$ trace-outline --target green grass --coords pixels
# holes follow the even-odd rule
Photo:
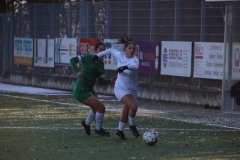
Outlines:
[[[137,126],[142,135],[148,128],[154,128],[159,134],[159,140],[157,144],[151,147],[143,143],[142,137],[136,138],[132,136],[126,127],[125,133],[128,140],[124,141],[120,140],[115,134],[120,116],[120,113],[107,110],[105,115],[104,128],[110,132],[111,137],[107,138],[100,137],[99,135],[94,134],[95,123],[92,123],[91,136],[86,135],[81,125],[81,121],[86,118],[89,108],[77,102],[71,95],[65,96],[50,96],[18,94],[6,93],[13,96],[6,96],[0,95],[0,160],[11,159],[15,160],[24,159],[50,159],[97,160],[113,160],[144,159],[148,160],[165,159],[222,159],[240,159],[240,135],[239,131],[218,127],[214,127],[197,124],[186,123],[177,121],[172,121],[158,118],[149,112],[149,115],[139,113],[137,120]],[[117,108],[119,103],[108,101],[102,103]],[[20,97],[34,98],[35,100],[28,99]],[[56,102],[63,102],[66,104],[61,104]],[[44,102],[39,100],[49,100]]]

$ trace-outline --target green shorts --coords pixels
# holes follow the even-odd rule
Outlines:
[[[94,90],[93,89],[90,91],[83,91],[75,90],[73,91],[74,95],[75,98],[80,102],[81,102],[87,99],[92,96],[93,96],[97,97]]]

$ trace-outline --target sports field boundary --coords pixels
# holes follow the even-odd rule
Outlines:
[[[0,127],[0,129],[33,129],[50,130],[66,129],[73,130],[83,130],[83,128],[75,127],[36,127],[32,126],[26,127],[27,126],[16,127],[12,127],[2,126],[4,127]],[[217,129],[188,129],[170,128],[172,129],[168,128],[153,128],[156,129],[158,131],[189,131],[187,132],[192,131],[196,132],[194,131],[207,132],[231,132],[234,130],[225,129],[221,130]],[[145,131],[150,128],[142,128],[138,127],[138,131],[139,130]],[[109,128],[109,127],[106,129],[111,130],[116,130],[119,128]]]
[[[209,123],[204,123],[200,121],[186,119],[180,118],[172,118],[161,116],[159,116],[162,112],[158,110],[150,110],[139,108],[138,110],[138,114],[145,116],[147,112],[148,116],[149,114],[153,113],[153,117],[158,117],[156,118],[162,119],[174,121],[178,121],[183,122],[195,124],[203,124],[207,126],[219,127],[223,128],[228,129],[240,130],[240,127],[227,126],[225,125]],[[86,108],[90,108],[88,106],[75,104],[71,103],[59,102],[47,100],[43,100],[41,99],[18,96],[11,95],[7,94],[0,93],[0,96],[4,96],[8,97],[17,98],[23,99],[36,101],[48,103],[63,105],[78,107],[86,109]],[[120,113],[121,111],[121,109],[115,109],[107,108],[107,111],[110,112],[116,112]]]

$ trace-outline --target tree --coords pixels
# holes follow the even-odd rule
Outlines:
[[[71,1],[72,3],[72,0],[0,0],[0,13],[15,13],[17,10],[18,5],[21,3],[60,3],[69,2]],[[76,1],[76,2],[81,0],[73,0]]]
[[[19,3],[22,3],[26,1],[23,0],[0,0],[0,13],[15,13],[15,12],[17,9]]]

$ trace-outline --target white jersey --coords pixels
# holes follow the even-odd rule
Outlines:
[[[115,85],[114,89],[120,90],[133,91],[137,91],[138,85],[139,85],[138,76],[139,59],[135,56],[131,58],[127,58],[125,52],[121,52],[115,49],[109,49],[107,50],[106,50],[97,54],[99,57],[109,54],[113,54],[116,59],[118,59],[118,67],[124,66],[128,66],[128,69],[124,70],[122,73],[118,73],[118,77],[116,83],[115,81]]]

